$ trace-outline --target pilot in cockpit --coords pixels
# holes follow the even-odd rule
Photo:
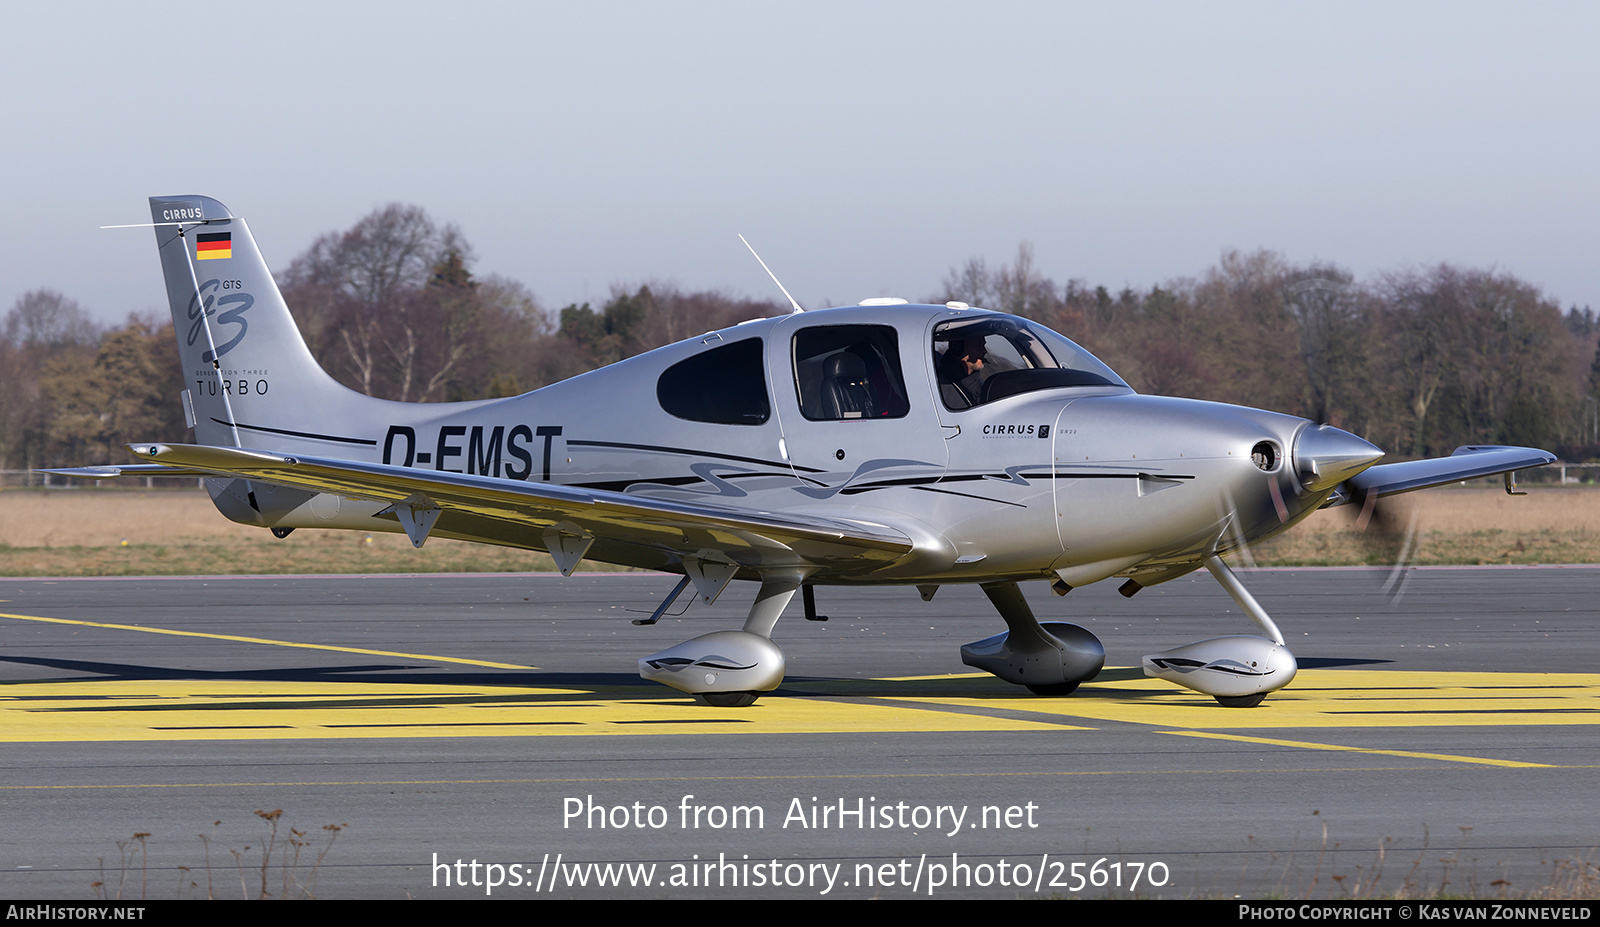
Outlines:
[[[982,376],[987,358],[987,347],[982,337],[952,339],[937,366],[940,393],[945,405],[952,410],[964,409],[976,405],[981,401],[982,389]]]

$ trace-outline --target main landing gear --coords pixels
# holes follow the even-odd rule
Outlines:
[[[745,707],[779,686],[784,678],[785,656],[771,638],[772,629],[801,584],[801,578],[767,576],[741,630],[713,631],[639,660],[640,676],[697,696],[716,707]],[[1211,555],[1204,565],[1265,635],[1218,637],[1143,658],[1144,672],[1213,697],[1225,707],[1252,707],[1294,679],[1298,665],[1271,619],[1220,558]],[[1106,659],[1103,645],[1089,630],[1066,622],[1038,622],[1015,581],[983,583],[981,587],[1006,623],[1009,630],[961,647],[963,662],[1044,696],[1066,696],[1099,673]],[[734,573],[730,567],[714,586],[703,586],[702,597],[711,602]],[[707,572],[698,564],[688,572],[693,577]]]
[[[772,629],[800,585],[798,578],[766,578],[741,630],[713,631],[639,660],[640,676],[697,696],[716,707],[743,707],[753,704],[760,695],[778,688],[785,674],[785,658],[780,648],[770,640]]]
[[[1007,631],[961,647],[963,663],[991,673],[1009,682],[1025,686],[1036,694],[1054,696],[1070,694],[1083,682],[1094,678],[1104,665],[1105,653],[1102,643],[1088,629],[1062,622],[1040,623],[1033,614],[1015,581],[984,583],[981,587],[1007,624]]]

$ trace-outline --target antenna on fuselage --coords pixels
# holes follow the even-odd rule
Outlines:
[[[740,239],[773,281],[783,293],[793,307],[793,313],[800,313],[804,311],[798,303],[782,284],[743,235],[739,234]]]

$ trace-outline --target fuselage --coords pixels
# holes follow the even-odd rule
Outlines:
[[[916,305],[841,308],[756,320],[677,343],[527,394],[488,402],[427,405],[385,404],[395,418],[366,423],[361,433],[319,434],[291,425],[245,428],[245,445],[418,468],[569,485],[749,511],[800,513],[890,525],[916,540],[916,550],[895,563],[816,563],[811,582],[951,582],[1055,576],[1074,586],[1119,574],[1157,581],[1197,568],[1206,555],[1256,542],[1291,525],[1325,502],[1333,487],[1311,490],[1296,472],[1296,442],[1311,422],[1292,416],[1218,403],[1138,395],[1082,348],[1034,323],[982,310]],[[395,521],[374,516],[380,506],[317,498],[281,511],[224,511],[257,524],[397,530]],[[518,525],[452,524],[447,515],[435,534],[540,549],[540,538]],[[671,552],[599,541],[588,557],[649,568],[675,569]],[[961,366],[952,352],[983,355],[983,371]]]

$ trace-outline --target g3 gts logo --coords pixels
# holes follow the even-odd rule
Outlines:
[[[254,297],[242,292],[231,292],[218,298],[213,292],[219,290],[238,290],[242,285],[242,281],[213,279],[201,283],[197,293],[189,301],[187,317],[192,322],[187,335],[187,345],[193,346],[201,335],[206,317],[216,316],[216,326],[237,325],[237,330],[227,342],[216,345],[215,355],[208,349],[202,357],[203,362],[212,363],[238,345],[248,331],[248,324],[242,315],[253,305]],[[227,332],[218,333],[214,328],[211,338],[216,339]],[[226,310],[216,314],[224,306],[235,306]],[[203,312],[200,299],[204,295]]]

